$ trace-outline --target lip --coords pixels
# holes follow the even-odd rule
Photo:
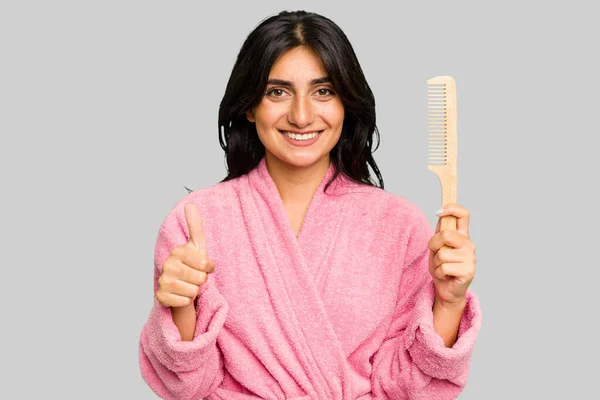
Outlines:
[[[287,142],[294,146],[299,147],[306,147],[311,145],[318,141],[319,139],[322,135],[324,131],[324,130],[317,131],[320,132],[315,138],[308,140],[301,141],[290,138],[282,132],[288,132],[298,134],[306,134],[316,132],[314,131],[309,131],[302,133],[304,132],[294,131],[293,130],[285,131],[279,130],[280,133],[284,138]]]
[[[305,132],[294,130],[283,130],[279,129],[279,132],[287,132],[297,134],[309,134],[315,132],[320,132],[324,131],[324,129],[318,130],[305,131]]]

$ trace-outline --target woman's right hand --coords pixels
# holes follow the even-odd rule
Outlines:
[[[159,287],[156,294],[157,301],[166,307],[179,308],[185,308],[193,305],[201,286],[208,280],[208,274],[214,272],[215,265],[209,260],[203,231],[201,215],[195,203],[186,203],[184,208],[189,234],[188,242],[171,250],[162,267],[162,271],[158,281]]]

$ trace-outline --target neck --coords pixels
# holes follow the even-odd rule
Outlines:
[[[329,167],[329,157],[324,158],[315,164],[308,167],[297,167],[283,162],[268,152],[266,154],[266,161],[267,169],[277,188],[284,204],[309,201],[312,197],[322,181]]]

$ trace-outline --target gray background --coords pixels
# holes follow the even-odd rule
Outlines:
[[[1,2],[0,9],[0,167],[2,190],[0,214],[2,269],[0,294],[2,303],[0,397],[24,399],[43,397],[155,399],[140,376],[137,359],[139,334],[152,304],[153,249],[159,224],[186,189],[211,185],[224,177],[225,167],[217,136],[217,109],[238,50],[247,34],[265,17],[285,9],[304,9],[321,13],[338,23],[352,42],[377,99],[378,124],[383,141],[375,156],[389,191],[405,196],[424,210],[434,226],[441,199],[438,178],[427,169],[426,82],[431,76],[452,75],[458,84],[458,200],[472,212],[471,239],[477,246],[477,272],[472,288],[479,296],[485,317],[473,357],[469,383],[460,399],[594,398],[598,350],[597,308],[598,258],[598,139],[599,79],[597,6],[574,1],[567,5],[531,2],[418,2],[382,5],[373,1],[350,7],[347,2],[218,2],[207,6],[197,2],[120,1]]]

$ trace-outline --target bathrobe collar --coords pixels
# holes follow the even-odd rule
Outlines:
[[[335,248],[335,243],[345,212],[337,197],[343,194],[350,181],[340,176],[324,194],[324,188],[336,170],[332,163],[313,197],[306,213],[301,231],[297,239],[293,231],[278,191],[266,167],[266,161],[264,157],[257,167],[248,174],[246,180],[242,180],[242,194],[251,197],[242,202],[243,213],[257,259],[273,304],[282,326],[294,340],[311,388],[304,388],[319,398],[348,399],[352,396],[348,368],[344,358],[342,346],[334,330],[322,300],[322,282],[328,271],[328,256]]]

